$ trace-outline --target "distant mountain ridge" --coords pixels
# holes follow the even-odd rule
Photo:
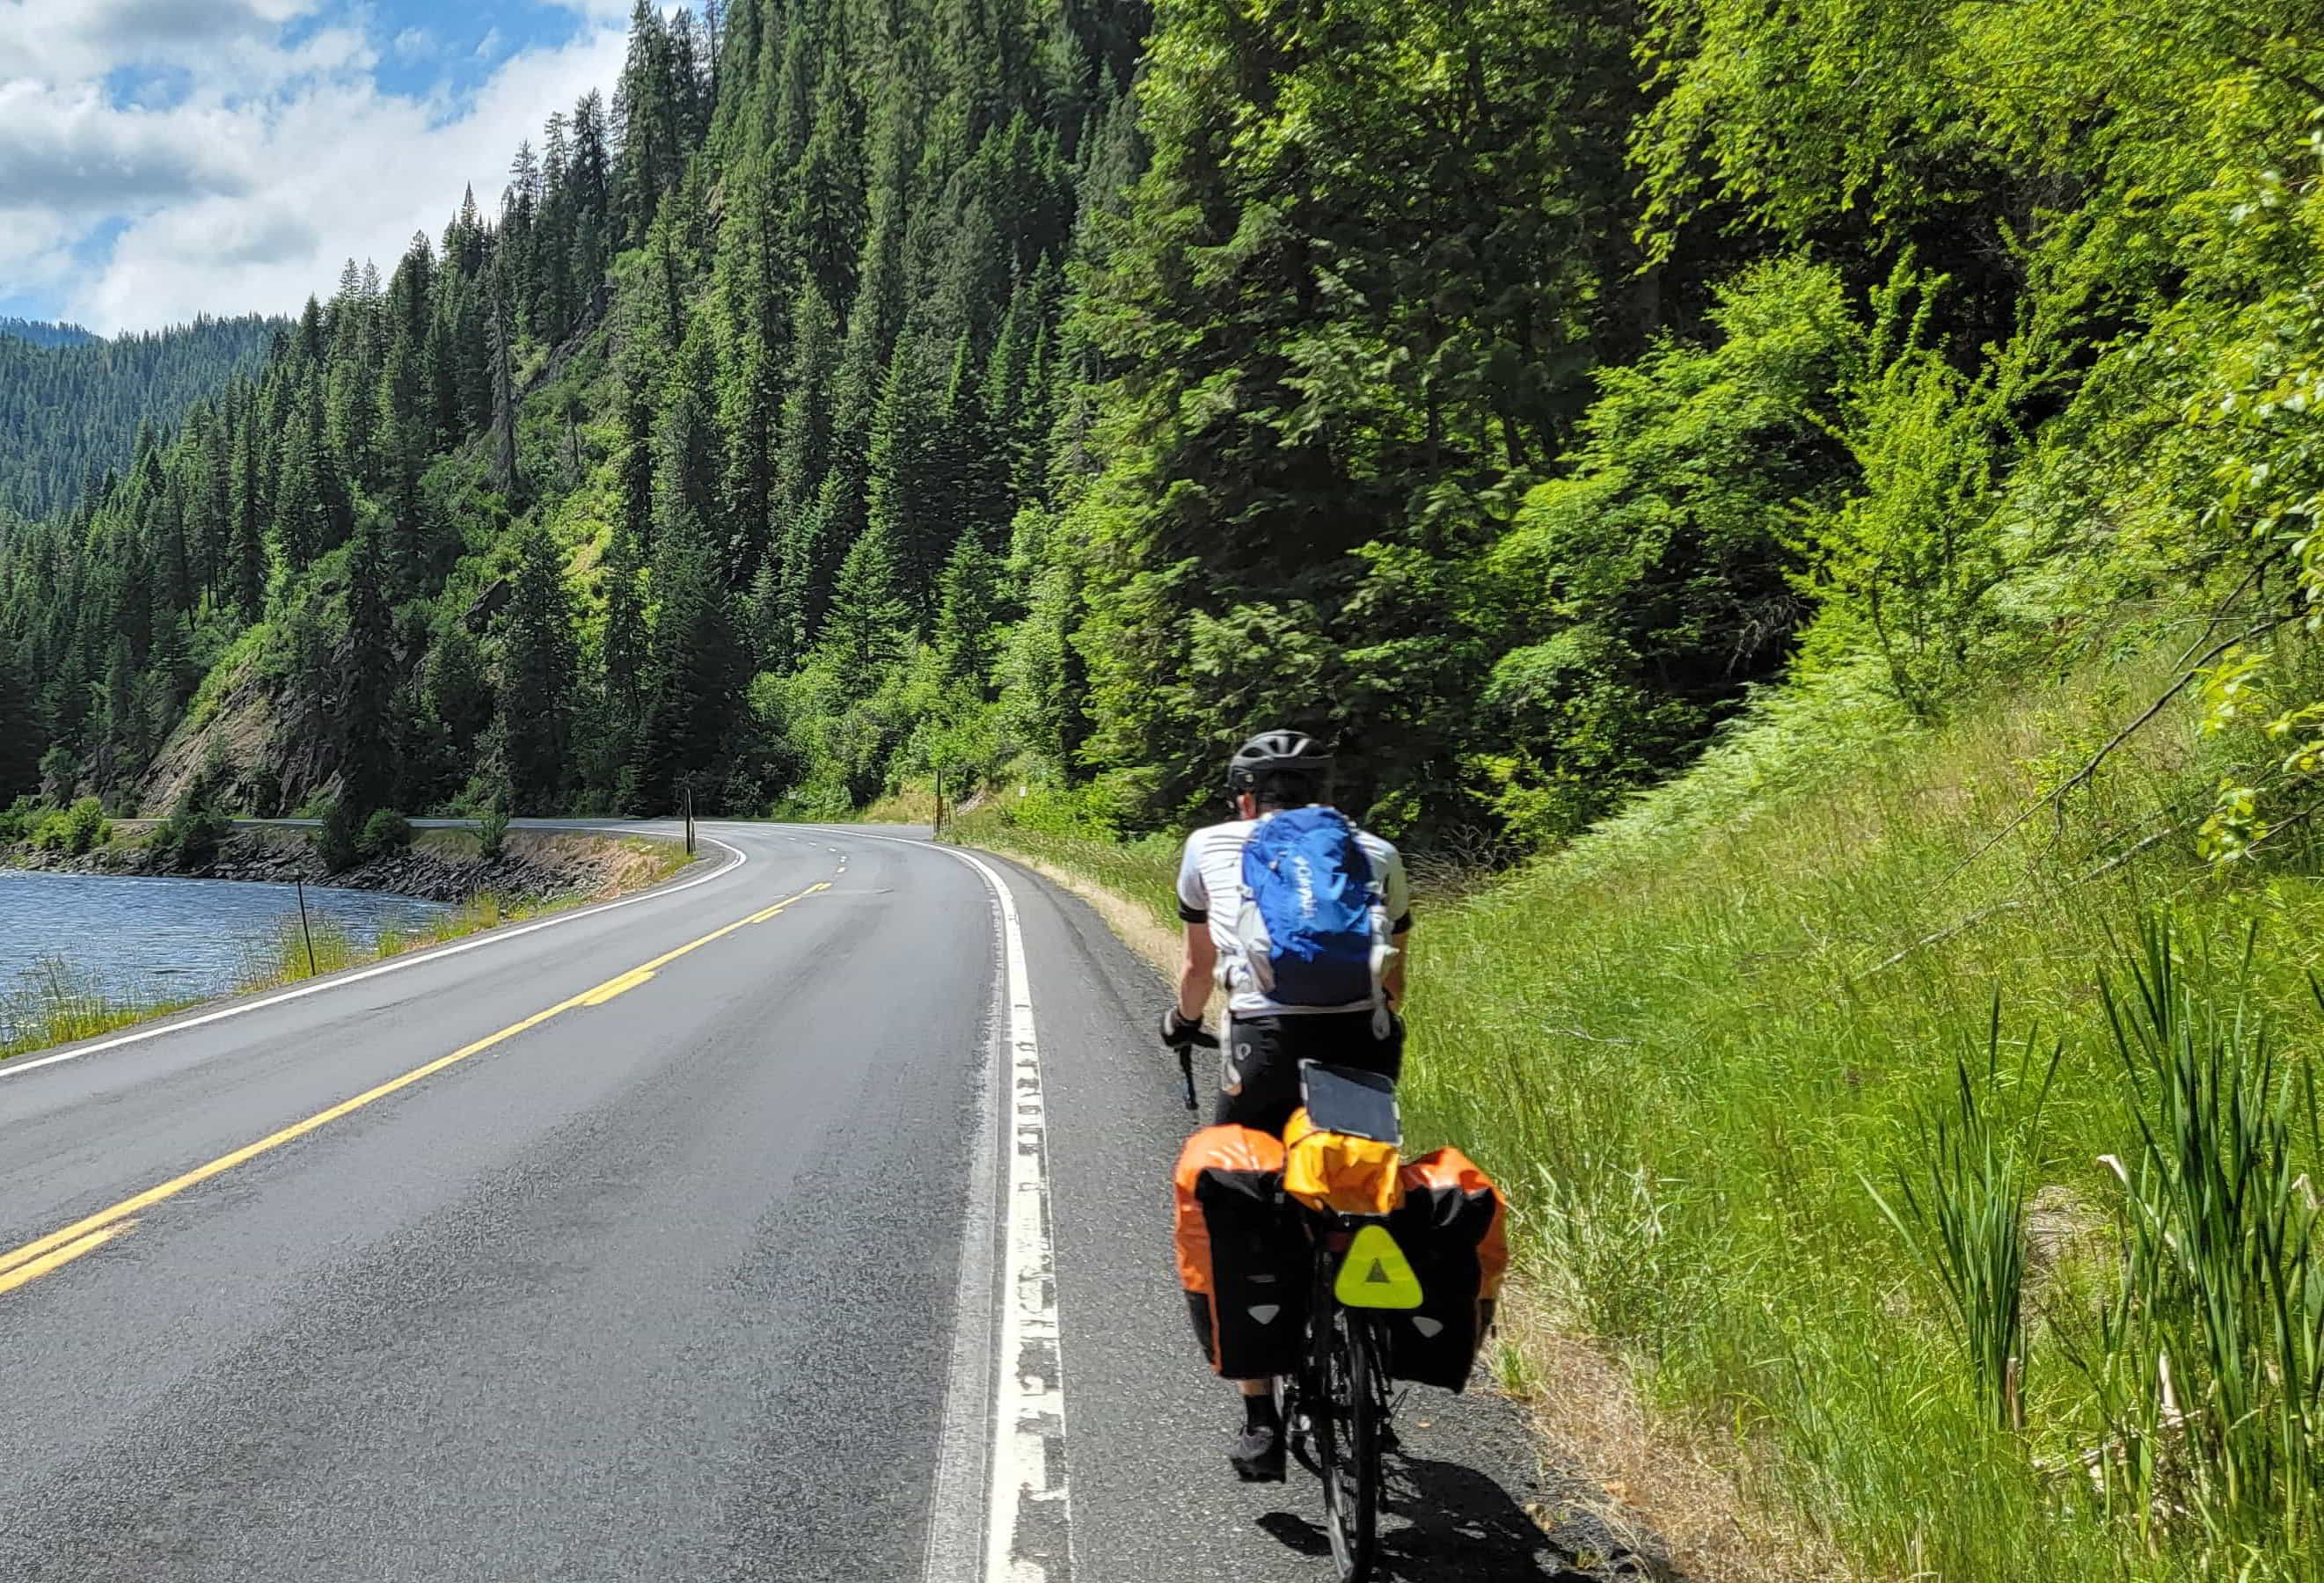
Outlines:
[[[248,316],[230,318],[200,318],[189,325],[101,338],[76,326],[0,318],[0,511],[35,519],[69,509],[91,482],[129,466],[141,425],[166,436],[189,407],[261,364],[288,320]]]
[[[14,317],[0,317],[0,334],[42,347],[52,347],[87,344],[102,338],[79,325],[64,322],[35,321]]]

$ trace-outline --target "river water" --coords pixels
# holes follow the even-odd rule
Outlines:
[[[21,1005],[33,987],[59,977],[75,991],[99,994],[111,1002],[138,1004],[206,999],[231,991],[261,957],[272,961],[281,931],[298,923],[298,897],[291,885],[200,879],[103,877],[0,869],[0,1035],[7,1032],[11,1005]],[[365,941],[385,929],[413,930],[452,910],[444,904],[383,893],[309,886],[305,891],[309,917]]]

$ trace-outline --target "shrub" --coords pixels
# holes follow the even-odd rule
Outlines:
[[[251,772],[244,788],[244,796],[252,816],[263,819],[271,819],[281,816],[283,810],[283,793],[280,775],[269,767],[262,766]]]
[[[230,817],[212,805],[187,801],[180,803],[155,831],[151,847],[169,867],[182,871],[198,869],[208,864],[233,827]]]
[[[335,799],[326,805],[320,815],[321,824],[314,839],[315,849],[328,870],[336,874],[354,867],[363,856],[355,810],[343,799]]]
[[[41,850],[60,851],[78,857],[111,840],[112,827],[97,798],[88,796],[78,800],[69,808],[48,815],[33,834],[33,844]]]
[[[367,859],[375,859],[410,848],[413,839],[413,831],[409,820],[401,814],[391,809],[381,809],[373,813],[364,827],[359,844],[361,854]]]
[[[232,819],[217,804],[231,778],[231,770],[215,750],[198,773],[186,785],[169,815],[154,832],[150,848],[166,866],[180,871],[190,871],[208,866],[232,829]]]
[[[31,840],[42,822],[42,810],[35,799],[25,796],[18,798],[9,808],[0,810],[0,847]]]
[[[505,854],[505,845],[511,822],[509,814],[503,805],[496,802],[485,807],[478,817],[477,830],[480,855],[487,861],[497,861]]]

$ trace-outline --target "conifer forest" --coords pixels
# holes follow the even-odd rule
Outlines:
[[[152,425],[166,432],[185,409],[251,373],[263,361],[284,322],[251,316],[226,319],[206,318],[171,329],[101,338],[73,326],[0,318],[0,511],[38,517],[60,511],[153,439],[139,432]]]
[[[1290,722],[1335,738],[1355,768],[1342,797],[1388,834],[1516,853],[1554,845],[1683,764],[1775,683],[1847,673],[1924,719],[2001,667],[2043,663],[2131,601],[2209,589],[2256,613],[2301,606],[2324,577],[2310,531],[2324,468],[2308,410],[2319,378],[2324,65],[2286,0],[2191,9],[2134,0],[1912,6],[1887,0],[746,0],[669,14],[639,4],[620,80],[549,117],[496,193],[447,194],[448,221],[268,330],[263,363],[140,432],[83,488],[84,455],[1,458],[0,791],[162,806],[204,770],[244,808],[569,811],[844,811],[932,776],[1013,789],[1026,822],[1134,834],[1211,800],[1222,750],[1256,725]],[[2314,734],[2305,695],[2278,699],[2294,741]],[[2303,768],[2240,788],[2264,805]]]

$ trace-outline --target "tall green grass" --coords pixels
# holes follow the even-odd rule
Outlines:
[[[0,1060],[52,1045],[94,1037],[135,1022],[184,1009],[191,1001],[161,998],[129,1002],[106,995],[60,958],[42,959],[0,998]]]
[[[2310,995],[2324,899],[2301,854],[2231,872],[2203,866],[2184,835],[2212,780],[2190,722],[2167,715],[2036,818],[2011,823],[2072,778],[2153,676],[2132,672],[2017,695],[1934,737],[1870,731],[1855,762],[1802,757],[1739,796],[1725,765],[1706,773],[1720,815],[1704,819],[1683,782],[1561,857],[1433,922],[1416,955],[1411,1111],[1470,1146],[1531,1204],[1529,1254],[1662,1404],[1729,1442],[1734,1464],[1873,1575],[1932,1578],[2309,1577],[2313,1573],[2313,1216],[2294,1187],[2317,1149],[2301,1058],[2324,1026]]]
[[[2312,981],[2324,961],[2324,891],[2312,852],[2286,840],[2249,863],[2205,865],[2190,835],[2217,784],[2218,746],[2172,711],[2080,774],[2169,676],[2128,665],[2016,692],[1937,732],[1917,732],[1845,676],[1826,678],[1573,847],[1478,894],[1422,906],[1414,953],[1406,1114],[1416,1142],[1458,1141],[1507,1183],[1519,1206],[1526,1277],[1629,1368],[1647,1398],[1723,1456],[1757,1500],[1834,1543],[1864,1575],[1930,1579],[2324,1577],[2316,1465],[2324,1391],[2324,1271],[2317,1261],[2318,1107],[2308,1071],[2324,1026]],[[1172,842],[1128,848],[988,825],[987,838],[1076,869],[1167,912]]]

